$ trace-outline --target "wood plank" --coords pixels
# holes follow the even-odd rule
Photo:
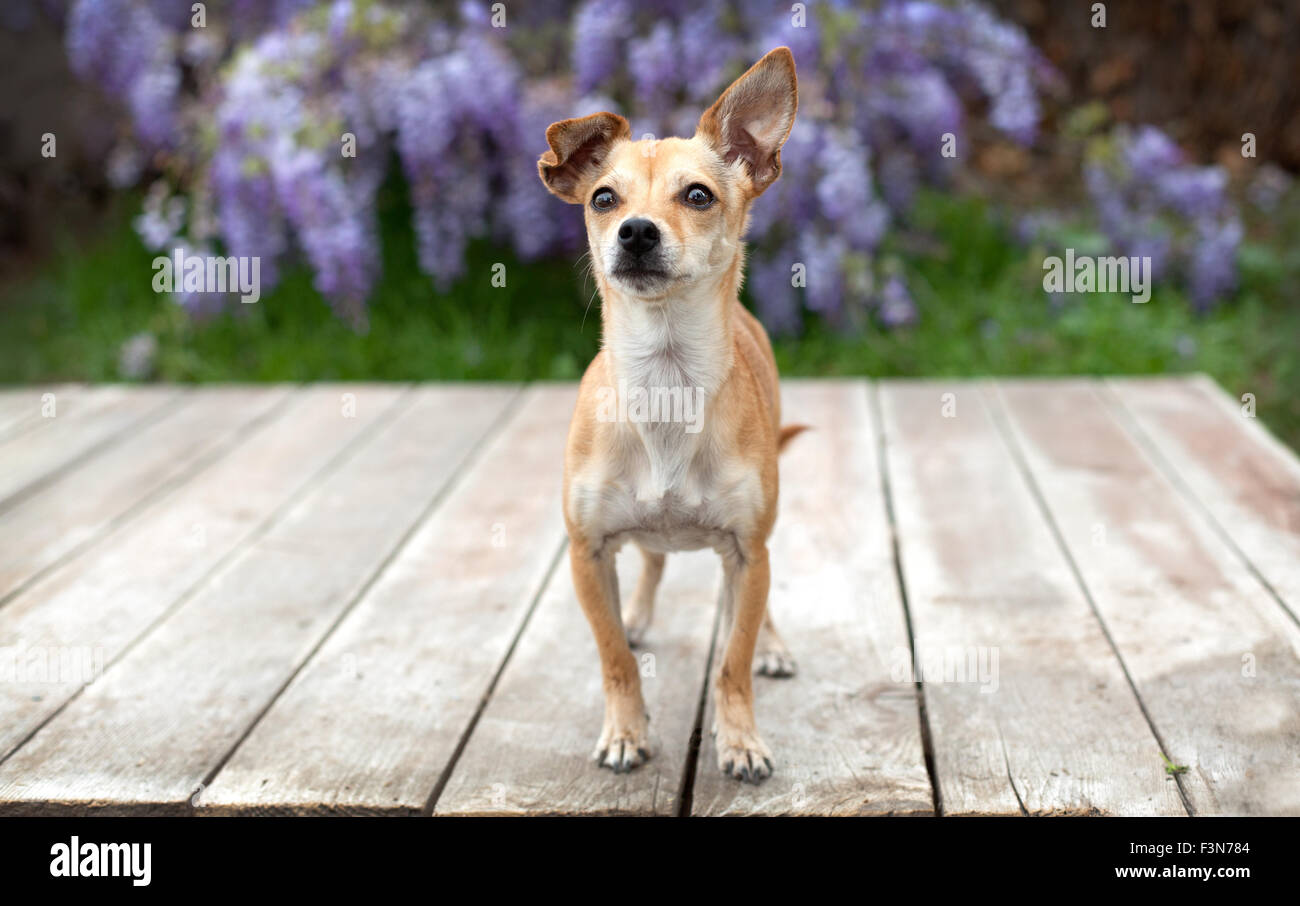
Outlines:
[[[798,673],[789,679],[755,677],[756,716],[760,731],[775,754],[776,772],[760,786],[739,783],[718,771],[713,737],[706,732],[694,783],[693,815],[774,814],[823,815],[933,814],[932,790],[925,764],[915,684],[891,677],[892,666],[910,647],[893,558],[892,534],[882,491],[877,440],[868,403],[868,384],[864,381],[783,382],[784,420],[813,425],[814,431],[798,438],[782,456],[780,514],[770,545],[773,579],[769,603],[776,626],[799,663]],[[704,728],[713,724],[711,694]]]
[[[574,385],[531,386],[504,428],[248,735],[198,801],[197,812],[420,814],[453,755],[558,554],[564,535],[559,502],[563,444],[576,392]]]
[[[56,396],[54,416],[42,419],[38,429],[21,431],[0,444],[0,511],[13,505],[23,496],[104,445],[166,413],[167,407],[179,400],[184,391],[174,386],[151,386],[141,387],[108,387],[98,391],[73,391]]]
[[[1136,420],[1136,435],[1146,448],[1157,450],[1154,460],[1192,496],[1268,584],[1294,617],[1300,620],[1300,459],[1253,417],[1245,417],[1241,401],[1232,399],[1207,376],[1189,379],[1108,380],[1107,384],[1130,419]]]
[[[299,391],[275,419],[253,431],[243,444],[170,498],[167,504],[129,525],[66,566],[45,576],[0,608],[0,649],[35,651],[49,658],[67,650],[97,653],[99,663],[108,664],[258,531],[297,495],[322,478],[350,445],[378,425],[405,390],[377,385],[322,385]],[[75,672],[45,678],[28,668],[25,681],[0,683],[0,761],[84,686],[85,678]],[[355,417],[346,416],[341,398],[346,393],[355,399]]]
[[[885,382],[880,389],[889,481],[896,519],[902,570],[923,687],[941,806],[944,814],[1068,814],[1167,815],[1186,814],[1177,786],[1166,778],[1158,745],[1119,663],[1031,491],[990,414],[984,392],[973,382]],[[1078,442],[1079,430],[1065,425],[1064,442]],[[945,418],[945,393],[956,408]]]
[[[1300,738],[1300,631],[1231,549],[1169,481],[1115,419],[1089,382],[1002,383],[1000,390],[1029,467],[1172,761],[1190,768],[1180,779],[1195,814],[1300,814],[1300,772],[1295,764]],[[1224,431],[1223,446],[1233,443]]]
[[[41,384],[0,387],[0,438],[6,439],[10,436],[45,423],[42,417],[42,410],[48,394],[53,394],[58,408],[67,408],[66,401],[82,401],[97,395],[103,396],[108,388],[90,388],[76,383],[60,383],[56,384]],[[78,403],[72,402],[74,409]]]
[[[708,551],[669,555],[654,620],[642,645],[635,652],[641,665],[643,693],[650,718],[651,760],[630,773],[619,775],[598,766],[592,757],[605,712],[597,648],[575,595],[566,553],[435,807],[436,815],[530,814],[555,815],[677,815],[706,672],[716,610],[717,556]],[[629,545],[619,555],[620,587],[630,593],[640,569],[640,555]]]
[[[0,603],[53,564],[70,556],[146,506],[156,496],[169,490],[238,442],[246,431],[286,398],[288,387],[266,388],[236,387],[198,389],[169,405],[166,414],[92,460],[33,493],[0,515]]]
[[[418,389],[395,418],[373,430],[347,461],[150,634],[99,681],[85,691],[0,768],[0,807],[11,812],[73,812],[161,813],[188,811],[189,801],[325,635],[385,565],[394,550],[436,502],[437,495],[518,392],[513,388],[460,387]]]

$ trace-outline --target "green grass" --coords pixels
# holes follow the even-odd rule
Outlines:
[[[1172,777],[1184,773],[1188,771],[1188,766],[1177,764],[1171,761],[1163,752],[1159,753],[1163,763],[1166,774]]]
[[[201,323],[190,321],[170,299],[151,292],[151,258],[129,226],[137,199],[118,198],[104,228],[79,239],[67,237],[31,277],[8,287],[0,311],[0,381],[119,380],[118,355],[123,340],[145,330],[160,340],[155,378],[174,381],[376,379],[575,379],[598,347],[600,320],[590,281],[575,262],[522,263],[484,244],[471,248],[466,278],[441,295],[419,271],[401,193],[389,186],[382,225],[384,274],[369,304],[369,330],[359,335],[335,317],[312,287],[310,275],[299,267],[254,305],[235,305],[232,313]],[[1255,393],[1259,416],[1294,447],[1300,447],[1300,307],[1286,294],[1300,282],[1300,229],[1242,247],[1242,286],[1235,299],[1205,316],[1195,315],[1177,291],[1157,289],[1145,305],[1114,295],[1081,295],[1054,310],[1041,291],[1043,250],[1024,249],[1009,240],[995,212],[983,201],[930,195],[922,199],[910,225],[887,252],[903,270],[918,305],[920,321],[908,329],[843,332],[812,322],[801,337],[777,338],[774,344],[783,375],[945,376],[1208,372],[1232,394]],[[492,265],[506,264],[506,287],[491,286]]]

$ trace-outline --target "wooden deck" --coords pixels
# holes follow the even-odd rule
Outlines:
[[[756,714],[778,769],[762,786],[739,785],[716,770],[705,687],[715,642],[715,560],[710,553],[670,556],[657,614],[640,657],[655,753],[646,767],[618,777],[589,760],[603,715],[597,657],[570,583],[559,500],[560,458],[575,386],[331,385],[205,388],[63,386],[0,390],[0,813],[363,814],[1036,814],[1300,814],[1300,462],[1219,388],[1202,378],[964,382],[786,381],[786,418],[816,426],[784,455],[770,607],[801,668],[794,679],[756,679]]]

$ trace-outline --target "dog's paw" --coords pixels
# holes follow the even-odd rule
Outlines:
[[[797,671],[797,664],[792,654],[782,646],[756,652],[754,662],[754,673],[779,678],[787,678],[795,675]]]
[[[719,768],[725,774],[740,781],[758,784],[773,774],[774,767],[770,750],[756,733],[721,734],[715,739],[717,751]]]
[[[621,614],[627,640],[630,647],[635,648],[641,646],[651,622],[652,612],[646,609],[638,607],[634,604]]]
[[[626,773],[646,762],[651,756],[648,734],[647,718],[643,715],[639,721],[633,721],[631,725],[617,726],[607,721],[599,739],[593,756],[598,765],[612,770],[616,773]]]

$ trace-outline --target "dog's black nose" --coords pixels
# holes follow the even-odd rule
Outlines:
[[[619,228],[618,236],[621,247],[629,253],[639,256],[645,254],[657,245],[660,237],[659,230],[650,220],[643,218],[636,218],[625,221]]]

